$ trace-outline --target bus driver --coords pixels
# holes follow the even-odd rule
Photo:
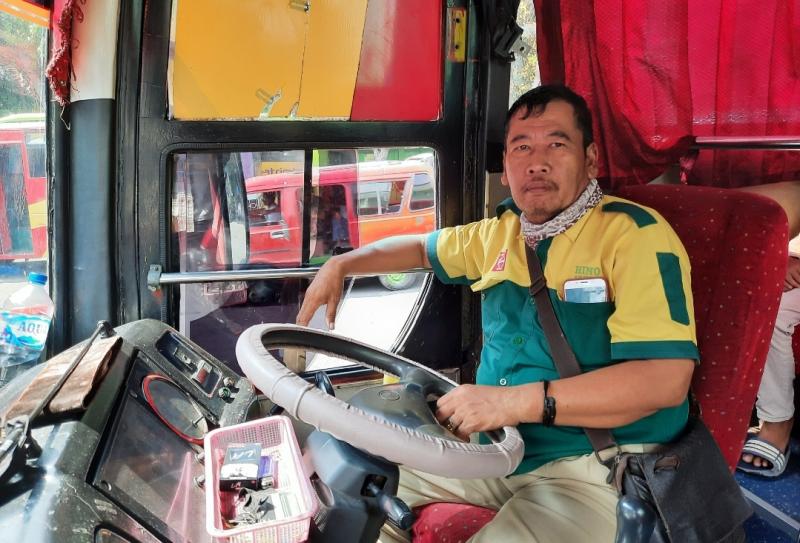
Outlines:
[[[449,479],[402,468],[398,495],[411,507],[438,501],[472,503],[499,511],[470,541],[614,541],[618,493],[606,480],[609,470],[598,462],[584,433],[575,427],[610,428],[625,451],[643,452],[646,444],[668,443],[682,432],[688,417],[687,395],[697,355],[688,257],[678,237],[658,213],[631,202],[603,194],[596,181],[598,150],[593,140],[591,116],[585,100],[564,86],[543,86],[523,94],[507,112],[503,184],[509,186],[512,197],[500,204],[496,217],[436,231],[428,235],[390,238],[330,259],[321,269],[307,291],[296,322],[306,325],[317,309],[325,304],[328,324],[332,328],[345,276],[355,272],[384,273],[431,266],[441,281],[467,284],[482,297],[484,344],[475,385],[461,385],[438,400],[437,418],[463,439],[476,432],[518,425],[526,446],[523,461],[513,476],[498,479],[468,480]],[[537,249],[558,317],[585,374],[559,380],[530,296],[524,243]],[[603,299],[582,303],[564,301],[564,284],[577,278],[602,280]],[[386,524],[381,541],[406,541],[409,536]],[[556,401],[544,419],[545,385],[549,381],[547,395]]]

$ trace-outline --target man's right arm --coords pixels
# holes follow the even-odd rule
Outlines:
[[[332,257],[323,265],[306,291],[302,305],[296,320],[297,324],[307,325],[319,307],[326,305],[326,318],[329,329],[334,329],[336,312],[343,290],[343,283],[346,276],[355,273],[387,273],[403,271],[415,268],[429,268],[430,264],[425,249],[427,235],[410,235],[387,238],[344,254]]]

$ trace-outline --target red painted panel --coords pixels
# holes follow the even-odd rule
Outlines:
[[[354,95],[351,120],[422,121],[439,119],[441,110],[442,86],[442,25],[442,9],[441,0],[370,0],[368,4],[358,74]]]
[[[47,257],[47,229],[46,225],[41,227],[33,228],[31,231],[33,247],[33,253],[29,255],[30,257],[43,259]],[[16,255],[18,259],[22,255]]]
[[[40,177],[26,177],[26,195],[29,206],[31,205],[45,200],[47,191],[47,183],[46,178]],[[26,168],[28,167],[26,163]],[[25,171],[30,171],[29,169]]]

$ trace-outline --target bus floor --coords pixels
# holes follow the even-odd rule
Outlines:
[[[786,469],[780,477],[772,479],[736,472],[736,478],[756,513],[746,524],[747,540],[751,543],[800,543],[800,438],[794,435],[790,445],[792,452]]]

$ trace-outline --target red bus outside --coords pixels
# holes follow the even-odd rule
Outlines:
[[[19,268],[44,270],[47,254],[47,205],[44,115],[31,114],[10,115],[0,119],[0,259],[4,264],[15,263],[2,274],[13,274]]]

